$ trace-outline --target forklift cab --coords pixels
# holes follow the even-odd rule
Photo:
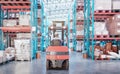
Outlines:
[[[67,36],[64,34],[67,32],[67,28],[68,27],[64,26],[64,21],[58,23],[62,23],[62,26],[58,26],[55,24],[59,22],[55,21],[57,22],[54,21],[52,26],[49,27],[49,31],[52,31],[53,35],[52,33],[52,36],[55,37],[55,39],[53,38],[52,40],[51,38],[50,46],[48,46],[48,48],[46,50],[47,55],[46,56],[46,66],[47,70],[52,69],[64,69],[68,70],[69,68],[69,54],[68,47],[66,46],[64,46],[64,39],[65,37],[63,36]],[[57,32],[61,35],[58,36],[57,34],[54,33]],[[58,37],[60,38],[56,38],[56,35]]]
[[[62,21],[53,21],[53,26],[52,24],[49,28],[50,36],[51,40],[51,45],[54,46],[54,44],[52,44],[52,43],[56,42],[55,41],[60,43],[62,43],[57,45],[56,43],[56,46],[61,46],[62,45],[63,47],[66,39],[64,38],[67,38],[67,25],[66,27],[64,23],[66,22]],[[61,24],[60,25],[60,23],[61,23]]]

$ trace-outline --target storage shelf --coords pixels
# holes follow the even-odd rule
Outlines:
[[[77,35],[76,38],[78,40],[83,40],[84,38],[84,36],[82,35]]]
[[[31,32],[31,27],[22,27],[18,26],[20,27],[0,27],[0,29],[4,32]]]
[[[111,15],[120,14],[120,12],[97,12],[95,11],[94,15]]]
[[[106,38],[94,38],[94,40],[120,40],[120,37],[108,37]],[[84,36],[82,35],[78,35],[75,37],[79,40],[83,40],[84,38]],[[91,37],[90,39],[92,39]]]
[[[16,4],[19,3],[17,4],[23,3],[21,4],[30,3],[30,0],[25,0],[27,1],[21,0],[5,0],[7,1],[3,0],[0,0],[0,3],[3,4],[8,4],[13,3],[11,4],[16,3]]]
[[[112,38],[108,37],[110,38],[94,38],[94,40],[120,40],[120,36],[119,38]]]

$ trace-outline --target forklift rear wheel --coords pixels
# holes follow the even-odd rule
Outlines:
[[[64,60],[62,67],[64,68],[62,69],[68,70],[69,68],[69,61],[67,60],[65,62]]]
[[[46,66],[47,70],[51,69],[52,67],[52,62],[48,60],[46,62]]]

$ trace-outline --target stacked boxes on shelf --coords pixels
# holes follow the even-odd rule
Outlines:
[[[84,34],[84,26],[82,25],[77,25],[76,27],[77,31],[76,35],[77,33],[77,36],[83,36]]]
[[[95,10],[111,10],[111,9],[112,5],[111,7],[112,3],[112,0],[95,0]]]
[[[120,35],[120,15],[119,14],[114,16],[113,17],[108,19],[107,22],[107,27],[109,31],[110,35]]]
[[[10,20],[3,20],[3,26],[5,27],[9,27],[17,25],[17,20],[12,20],[8,19]]]
[[[79,11],[78,13],[77,11],[77,20],[84,20],[84,15],[83,11]]]
[[[19,38],[30,38],[31,36],[31,34],[29,33],[17,33],[16,37]]]
[[[105,22],[95,22],[94,25],[95,30],[93,31],[95,31],[95,35],[108,35],[109,34],[107,29],[106,24]]]
[[[16,39],[14,40],[16,52],[15,55],[16,53],[15,58],[15,60],[29,60],[27,61],[31,60],[31,56],[30,43],[30,39]]]
[[[19,25],[25,26],[29,26],[30,24],[30,15],[20,15],[19,18]]]
[[[115,10],[119,10],[120,9],[120,5],[118,4],[120,4],[120,0],[112,0],[112,9]]]
[[[27,15],[19,15],[18,19],[19,17],[18,21],[16,18],[16,20],[12,19],[5,20],[7,19],[3,20],[3,26],[8,27],[12,27],[10,26],[14,27],[12,26],[19,26],[17,25],[22,26],[30,26],[30,15],[25,14]],[[38,20],[38,22],[39,22],[39,21]]]
[[[84,42],[82,41],[77,41],[77,47],[76,51],[77,51],[81,52],[84,48]]]
[[[84,6],[84,0],[77,0],[77,6]]]
[[[120,4],[120,0],[95,0],[95,11],[100,10],[119,10],[120,9],[120,5],[118,4]]]

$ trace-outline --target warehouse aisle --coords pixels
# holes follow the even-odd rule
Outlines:
[[[120,74],[120,60],[116,61],[118,60],[104,61],[94,61],[90,59],[82,59],[81,53],[75,52],[71,52],[70,55],[71,59],[70,57],[70,65],[69,72],[64,70],[55,70],[47,71],[47,74]],[[45,61],[45,53],[42,53],[42,57],[41,60],[34,60],[31,62],[11,62],[7,64],[3,65],[0,65],[0,74],[46,74]]]

